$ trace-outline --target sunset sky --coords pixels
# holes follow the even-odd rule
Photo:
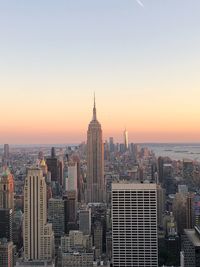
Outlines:
[[[97,115],[103,130],[104,139],[113,136],[116,141],[122,141],[123,129],[127,127],[130,142],[200,142],[200,0],[141,0],[141,5],[135,0],[12,0],[10,1],[0,1],[0,94],[1,98],[0,107],[0,143],[20,144],[41,143],[78,143],[86,140],[87,126],[92,117],[93,93],[96,92]]]

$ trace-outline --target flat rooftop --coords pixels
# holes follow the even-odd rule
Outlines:
[[[121,181],[117,183],[116,182],[112,183],[112,190],[156,190],[157,188],[157,184],[153,183],[140,183],[124,181]]]

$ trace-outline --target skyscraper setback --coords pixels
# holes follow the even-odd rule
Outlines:
[[[104,169],[103,150],[102,133],[101,124],[98,122],[96,113],[96,109],[95,98],[94,99],[93,116],[92,120],[89,125],[87,135],[87,202],[103,202],[104,198],[103,196],[104,194]]]

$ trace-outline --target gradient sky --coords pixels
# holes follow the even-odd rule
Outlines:
[[[93,94],[94,90],[96,94],[98,118],[102,125],[104,137],[114,136],[115,140],[122,141],[122,133],[126,125],[129,135],[129,139],[133,142],[200,142],[200,0],[143,0],[144,8],[134,0],[14,0],[10,1],[0,1],[0,134],[0,143],[75,143],[86,140],[86,133],[88,124],[92,116]]]

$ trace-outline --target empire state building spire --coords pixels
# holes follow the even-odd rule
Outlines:
[[[96,121],[97,120],[96,111],[96,106],[95,93],[94,96],[94,100],[93,113],[93,121]]]

